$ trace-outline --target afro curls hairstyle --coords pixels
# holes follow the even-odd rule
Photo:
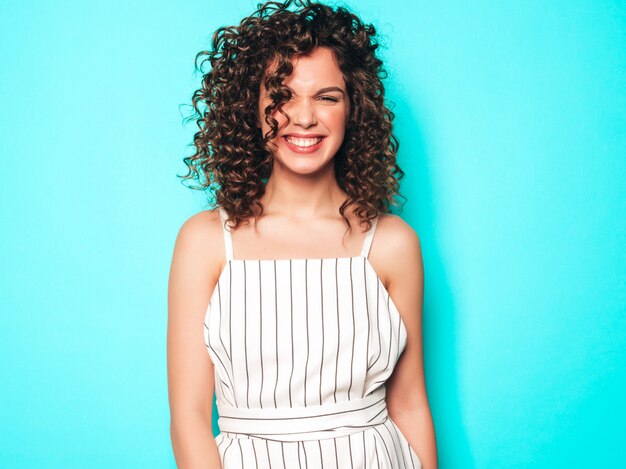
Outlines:
[[[234,228],[262,214],[263,208],[260,200],[273,167],[273,154],[268,143],[278,134],[277,121],[271,117],[276,109],[283,114],[282,105],[291,98],[291,92],[282,82],[293,72],[292,58],[310,53],[315,47],[326,47],[332,50],[344,78],[350,101],[350,114],[343,143],[334,158],[333,164],[338,185],[348,196],[339,210],[351,231],[350,224],[344,213],[349,205],[354,205],[354,213],[369,230],[373,218],[381,212],[388,212],[390,205],[398,205],[393,199],[399,192],[399,181],[405,175],[395,161],[399,143],[392,131],[393,112],[385,106],[383,79],[388,76],[375,52],[379,46],[375,39],[376,31],[373,25],[364,23],[354,14],[342,7],[335,8],[308,0],[287,0],[281,3],[272,1],[257,4],[257,10],[251,15],[242,19],[238,26],[224,26],[214,31],[211,50],[198,52],[195,59],[195,71],[203,74],[201,88],[192,93],[193,114],[187,119],[195,120],[199,129],[194,135],[195,154],[182,158],[189,171],[179,178],[196,180],[201,184],[190,188],[215,193],[214,203],[225,209]],[[258,105],[261,79],[272,101],[264,110],[264,119],[272,129],[264,136],[259,127]],[[210,70],[204,74],[203,65],[210,62]],[[271,64],[277,64],[270,73],[267,67]],[[295,11],[289,10],[292,4],[297,7]]]

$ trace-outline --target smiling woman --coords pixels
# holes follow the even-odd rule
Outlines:
[[[212,48],[198,53],[195,66],[200,70],[208,63],[211,67],[203,76],[202,87],[194,93],[192,101],[199,130],[194,137],[196,153],[184,159],[189,169],[183,180],[196,179],[201,185],[191,187],[215,193],[215,203],[224,207],[236,227],[254,217],[257,222],[264,210],[260,199],[274,169],[278,127],[286,122],[288,109],[310,114],[308,118],[317,118],[324,105],[345,110],[345,136],[333,159],[334,173],[337,183],[347,196],[340,208],[341,216],[352,205],[356,215],[369,226],[376,214],[389,211],[399,190],[399,181],[405,175],[396,162],[398,142],[392,131],[393,112],[386,106],[384,85],[381,80],[386,74],[382,62],[376,55],[375,28],[344,8],[333,9],[320,3],[288,1],[284,3],[268,2],[237,25],[219,28],[214,34]],[[302,65],[297,77],[293,76],[294,68],[299,61]],[[301,4],[300,10],[291,11],[290,6]],[[314,79],[316,87],[307,81]]]
[[[195,214],[183,224],[176,241],[169,282],[168,367],[172,443],[178,467],[267,468],[437,468],[435,436],[424,381],[421,328],[423,269],[419,239],[411,227],[389,211],[403,174],[396,162],[397,142],[391,131],[393,115],[385,105],[382,62],[376,57],[375,29],[344,8],[333,9],[318,2],[267,2],[238,26],[220,28],[213,37],[213,50],[199,53],[212,65],[192,99],[200,130],[194,135],[195,155],[184,159],[190,169],[184,179],[197,178],[204,189],[215,190],[218,207]],[[215,440],[210,433],[214,392],[217,399],[220,433]]]
[[[269,140],[275,162],[273,171],[302,171],[311,173],[320,171],[324,166],[329,166],[342,144],[345,134],[345,129],[350,113],[350,103],[346,98],[345,83],[338,63],[331,49],[327,47],[318,47],[308,54],[294,59],[293,71],[283,84],[288,87],[290,98],[282,107],[283,113],[277,113],[276,119],[281,130],[273,139]],[[262,80],[259,104],[259,115],[263,115],[265,109],[272,101]],[[264,136],[272,130],[263,118],[261,129]],[[310,155],[306,158],[296,158],[292,153]],[[271,63],[270,70],[275,69],[276,65]],[[317,132],[310,132],[311,127]]]

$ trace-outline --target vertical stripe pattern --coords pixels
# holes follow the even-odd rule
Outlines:
[[[351,257],[304,259],[233,259],[231,234],[224,229],[227,260],[208,305],[205,318],[204,336],[209,356],[214,365],[218,412],[220,406],[276,414],[272,409],[298,410],[307,407],[337,405],[380,392],[406,345],[406,330],[398,310],[367,257],[376,226],[375,222],[366,236],[361,255]],[[221,431],[216,440],[224,469],[271,468],[421,468],[420,459],[392,420],[386,416],[383,422],[337,437],[313,437],[303,432],[296,442],[257,437],[250,434]],[[223,221],[226,214],[219,208]]]

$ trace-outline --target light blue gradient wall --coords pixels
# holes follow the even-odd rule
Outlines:
[[[606,0],[480,2],[369,1],[348,3],[384,35],[388,99],[394,102],[401,168],[407,173],[401,190],[410,199],[401,214],[419,233],[423,245],[426,275],[424,326],[427,380],[442,468],[503,468],[617,467],[623,464],[626,370],[626,3]],[[0,162],[1,229],[0,364],[0,466],[10,468],[175,467],[169,440],[165,353],[167,275],[176,231],[186,218],[205,207],[202,196],[182,187],[174,174],[183,172],[194,125],[183,126],[179,105],[187,103],[200,78],[193,75],[193,60],[217,27],[238,22],[257,2],[216,0],[177,2],[0,2]]]

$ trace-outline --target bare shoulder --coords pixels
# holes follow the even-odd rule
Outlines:
[[[414,257],[421,254],[420,238],[414,228],[400,217],[393,214],[381,214],[376,230],[375,237],[378,237],[379,247],[384,250],[386,255],[398,260],[408,257]]]
[[[383,283],[387,288],[397,277],[409,274],[413,276],[422,276],[422,254],[420,238],[414,228],[396,214],[381,214],[377,225],[370,256],[373,263]]]
[[[180,228],[178,236],[185,239],[194,240],[201,238],[210,238],[216,234],[221,228],[221,220],[216,208],[212,210],[205,210],[197,213],[186,219]]]
[[[219,274],[223,267],[225,255],[223,240],[222,221],[216,208],[212,210],[205,210],[195,214],[184,221],[178,232],[174,254],[175,258],[184,263],[187,268],[192,268],[196,271],[201,270],[213,277]]]

